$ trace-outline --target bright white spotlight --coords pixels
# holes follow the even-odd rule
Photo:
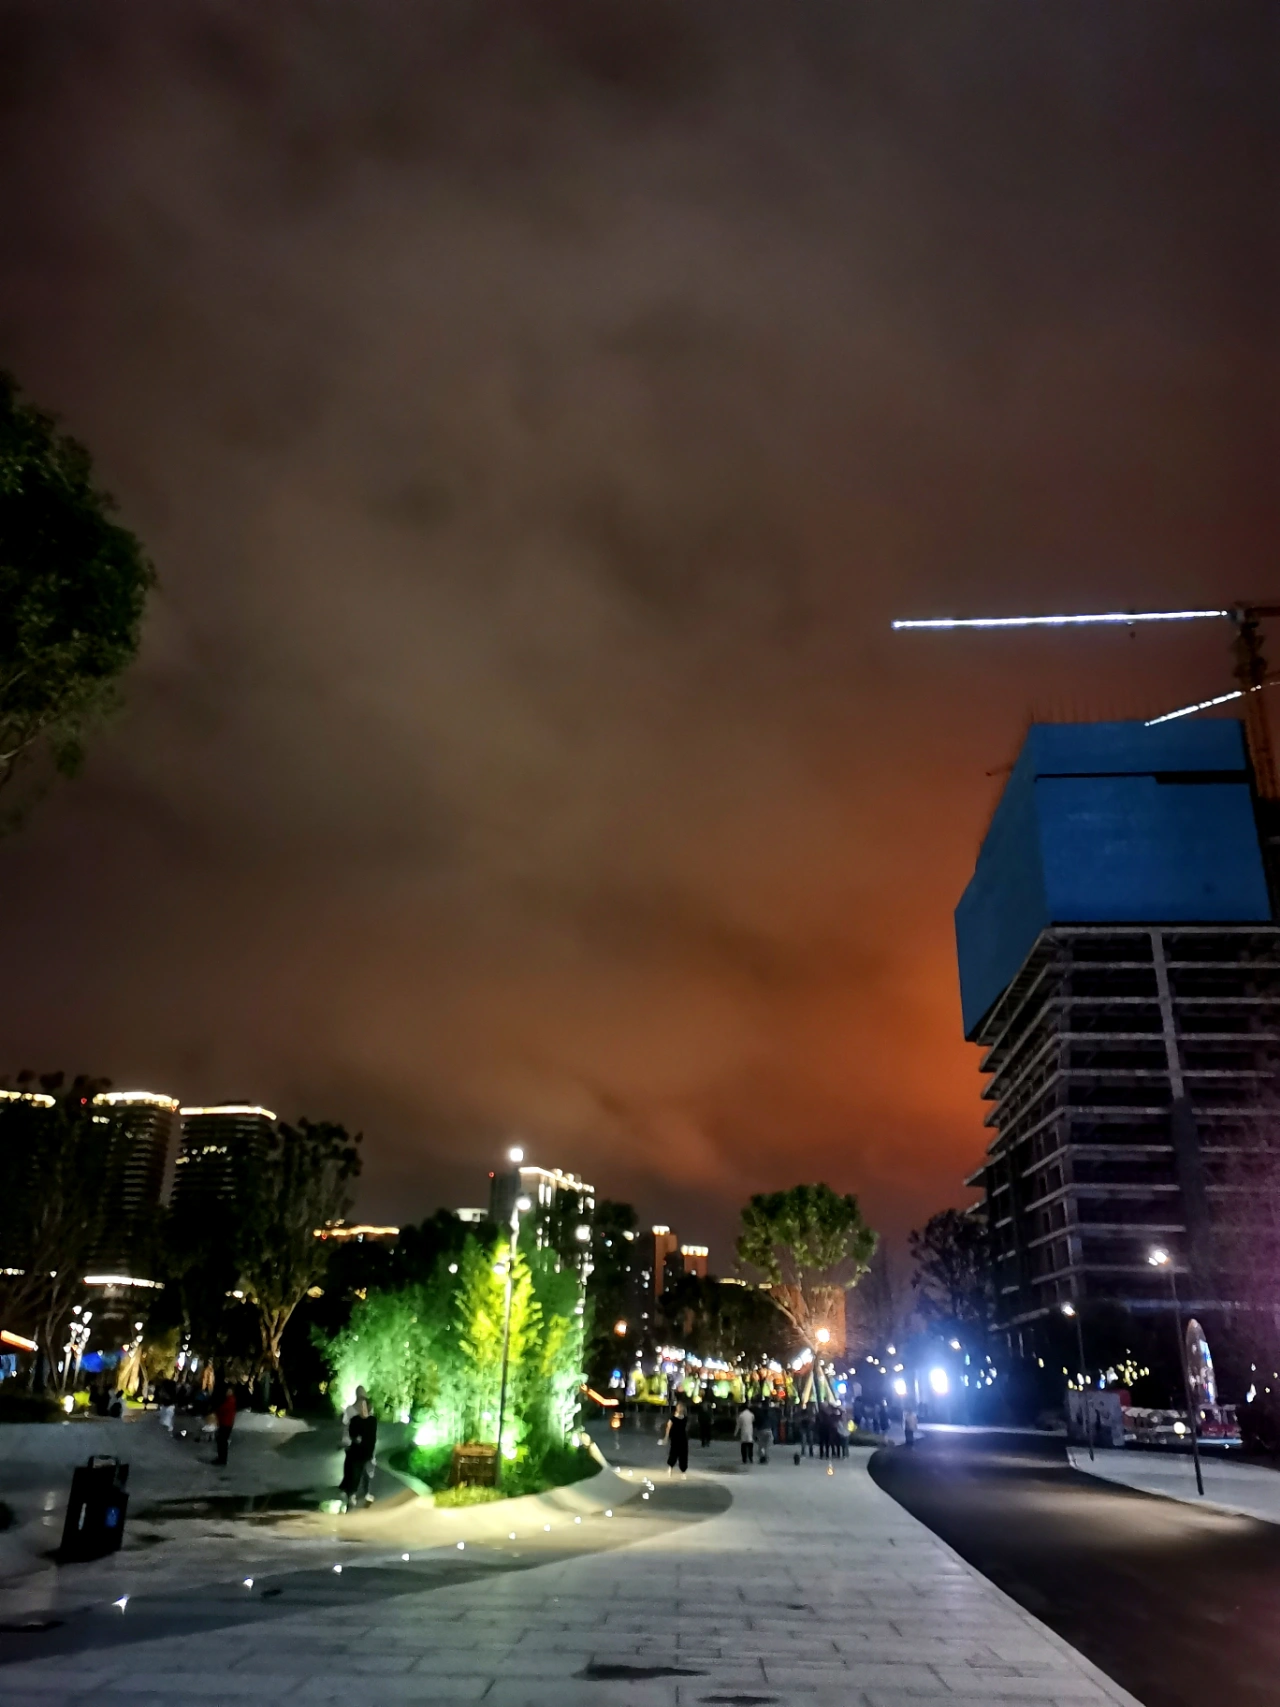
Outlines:
[[[949,1380],[947,1372],[942,1366],[936,1366],[929,1371],[929,1382],[932,1392],[939,1397],[945,1396],[949,1390]]]
[[[524,1151],[522,1147],[518,1146],[512,1146],[508,1152],[508,1159],[514,1164],[518,1164],[524,1161]]]
[[[905,1397],[907,1393],[907,1384],[904,1378],[899,1377],[893,1381],[893,1390],[896,1396],[901,1397]]]
[[[1155,1247],[1149,1252],[1148,1261],[1153,1267],[1163,1267],[1169,1265],[1170,1259],[1168,1251],[1161,1247]]]
[[[1176,611],[1120,612],[977,618],[942,618],[893,620],[892,627],[896,630],[996,629],[1031,627],[1060,627],[1099,624],[1126,625],[1143,622],[1180,621],[1230,617],[1231,611],[1216,609],[1189,609]]]
[[[532,1207],[531,1199],[526,1196],[521,1196],[516,1201],[515,1207],[521,1213],[527,1213]]]

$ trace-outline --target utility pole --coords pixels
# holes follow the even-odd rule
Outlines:
[[[1086,1369],[1081,1314],[1076,1304],[1068,1302],[1061,1305],[1062,1313],[1075,1322],[1081,1380],[1085,1383]],[[1094,1461],[1095,1455],[1092,1420],[1089,1415],[1087,1400],[1084,1406],[1084,1420],[1090,1461]]]
[[[529,1197],[519,1196],[515,1201],[511,1214],[509,1247],[505,1266],[504,1313],[500,1393],[497,1436],[497,1455],[495,1469],[495,1484],[501,1486],[503,1461],[503,1433],[508,1390],[510,1329],[513,1295],[513,1274],[518,1242],[520,1214],[532,1207]]]
[[[1187,1410],[1193,1461],[1198,1494],[1203,1497],[1204,1487],[1198,1445],[1198,1410],[1194,1404],[1189,1373],[1186,1360],[1185,1343],[1180,1316],[1180,1305],[1176,1286],[1175,1269],[1169,1252],[1157,1246],[1149,1254],[1148,1261],[1154,1267],[1167,1269],[1169,1280],[1179,1361]]]

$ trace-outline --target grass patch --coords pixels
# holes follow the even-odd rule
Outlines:
[[[598,1472],[598,1463],[586,1448],[561,1445],[552,1447],[538,1457],[523,1457],[504,1466],[502,1488],[451,1488],[448,1483],[453,1449],[446,1447],[426,1449],[411,1447],[394,1452],[389,1459],[392,1468],[404,1471],[431,1489],[437,1506],[445,1507],[487,1503],[495,1499],[538,1493],[584,1480]]]
[[[0,1386],[0,1423],[49,1423],[63,1420],[66,1414],[57,1399],[47,1394],[31,1392],[14,1384],[6,1383]]]
[[[458,1487],[446,1487],[434,1493],[434,1503],[437,1508],[455,1508],[476,1506],[494,1502],[508,1496],[500,1490],[490,1487],[460,1486]]]

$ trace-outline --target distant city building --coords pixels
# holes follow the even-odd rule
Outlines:
[[[576,1268],[584,1285],[592,1270],[591,1234],[595,1205],[595,1189],[573,1173],[516,1162],[509,1170],[491,1175],[490,1219],[501,1227],[509,1227],[518,1198],[526,1197],[531,1208],[522,1215],[523,1223],[535,1225],[537,1247],[554,1249],[565,1264]]]
[[[336,1223],[314,1230],[315,1237],[328,1241],[361,1243],[366,1242],[393,1242],[400,1236],[399,1226],[364,1224]]]
[[[1168,1276],[1148,1261],[1154,1247],[1172,1252],[1183,1306],[1202,1320],[1249,1304],[1230,1246],[1242,1251],[1241,1217],[1279,1214],[1271,1152],[1280,1029],[1280,952],[1240,723],[1216,720],[1157,725],[1114,723],[1032,727],[998,805],[955,917],[966,1037],[982,1045],[991,1145],[971,1184],[982,1190],[993,1249],[997,1320],[1012,1342],[1034,1350],[1038,1326],[1065,1304],[1114,1304],[1134,1313],[1168,1310]]]
[[[679,1255],[679,1238],[666,1224],[658,1224],[651,1227],[641,1268],[654,1298],[659,1297],[669,1284],[683,1272],[683,1265]]]
[[[152,1278],[140,1250],[148,1220],[160,1205],[177,1099],[150,1091],[111,1091],[94,1096],[92,1120],[109,1127],[110,1145],[107,1168],[107,1222],[104,1236],[93,1256],[93,1271],[123,1277]]]
[[[246,1185],[276,1123],[276,1115],[266,1108],[242,1102],[202,1107],[181,1108],[181,1147],[175,1165],[171,1207],[178,1218],[199,1215],[234,1201]]]
[[[694,1275],[700,1278],[706,1279],[709,1248],[701,1245],[681,1245],[680,1251],[684,1275]]]

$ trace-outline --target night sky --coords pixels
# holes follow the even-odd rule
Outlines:
[[[950,637],[891,635],[891,616],[1196,604],[1280,596],[1280,148],[1275,12],[1265,5],[779,0],[274,0],[245,3],[8,0],[0,9],[0,362],[87,443],[161,575],[124,714],[1,854],[0,1070],[65,1067],[202,1101],[246,1097],[366,1130],[362,1212],[383,1219],[484,1199],[486,1171],[510,1136],[726,1256],[735,1210],[749,1192],[825,1176],[895,1233],[956,1200],[984,1145],[976,1053],[962,1041],[950,914],[1029,716],[1147,715],[1228,687],[1226,632]]]

